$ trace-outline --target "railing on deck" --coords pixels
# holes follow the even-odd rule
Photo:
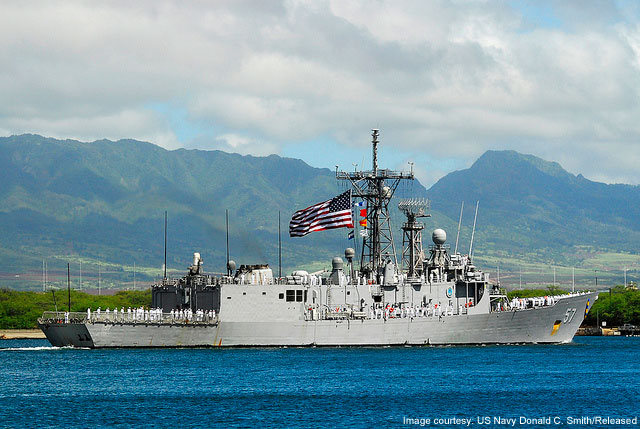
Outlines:
[[[87,312],[58,312],[46,311],[39,320],[40,323],[71,323],[75,324],[88,323],[107,323],[130,324],[162,324],[171,325],[176,324],[205,325],[216,324],[219,318],[218,314],[212,316],[208,311],[203,314],[195,314],[191,317],[184,317],[169,313],[161,313],[155,314],[147,312],[143,314],[142,313],[112,312],[91,312],[90,316]]]
[[[305,278],[289,276],[280,278],[275,277],[264,279],[265,281],[253,280],[249,277],[243,278],[245,279],[225,276],[219,279],[219,284],[257,285],[321,285],[322,279],[318,276],[312,280],[309,277]]]

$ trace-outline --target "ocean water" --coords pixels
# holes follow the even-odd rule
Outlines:
[[[573,343],[561,345],[458,347],[203,349],[141,349],[85,350],[50,347],[45,340],[0,340],[0,425],[4,427],[54,427],[147,426],[179,428],[192,427],[490,427],[621,427],[625,421],[594,420],[598,418],[634,419],[640,414],[640,338],[602,337],[577,337]]]

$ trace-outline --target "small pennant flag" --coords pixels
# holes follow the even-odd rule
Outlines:
[[[360,216],[362,217],[366,217],[367,215],[367,209],[361,209],[360,212]]]
[[[367,220],[365,219],[363,219],[359,221],[359,225],[363,227],[367,227]]]
[[[365,238],[368,237],[368,230],[364,229],[359,231],[361,237]]]
[[[354,239],[354,232],[352,229],[348,234],[348,238],[349,240]]]
[[[355,203],[352,205],[355,207],[360,207],[364,206],[364,201],[359,201],[361,202]]]

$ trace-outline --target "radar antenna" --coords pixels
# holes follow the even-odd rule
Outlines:
[[[430,207],[430,202],[426,199],[408,199],[399,202],[398,207],[405,215],[408,220],[402,225],[403,236],[402,269],[407,273],[409,278],[414,278],[420,276],[422,269],[422,262],[424,259],[424,254],[422,244],[422,231],[425,225],[421,222],[417,221],[417,218],[430,217],[426,212]]]
[[[471,261],[472,256],[473,244],[477,218],[478,211],[479,201],[477,201],[474,218],[474,220],[471,238],[469,250],[469,257]]]
[[[413,172],[399,172],[378,168],[377,152],[379,129],[372,129],[372,148],[373,162],[371,171],[363,171],[345,172],[336,170],[336,179],[341,180],[349,180],[353,188],[353,195],[366,201],[366,224],[364,232],[361,260],[361,271],[366,274],[372,274],[377,275],[389,261],[398,266],[388,207],[391,199],[400,181],[401,180],[414,180]]]

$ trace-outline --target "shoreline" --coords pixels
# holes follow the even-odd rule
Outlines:
[[[0,340],[25,339],[47,339],[43,332],[39,329],[35,328],[36,329],[0,329]]]

